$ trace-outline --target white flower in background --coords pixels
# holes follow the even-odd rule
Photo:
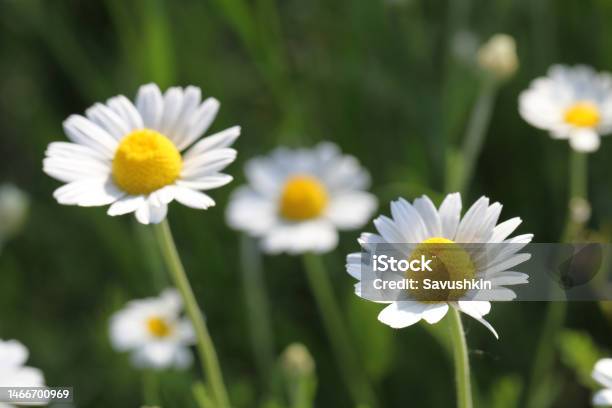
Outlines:
[[[189,346],[195,344],[195,334],[190,321],[186,318],[181,316],[182,308],[182,303],[179,293],[174,289],[166,289],[159,297],[134,300],[128,303],[125,308],[117,312],[112,316],[110,326],[110,336],[113,347],[118,351],[131,353],[133,363],[136,367],[161,369],[170,368],[187,368],[191,363],[193,358]]]
[[[230,226],[261,238],[261,245],[266,252],[273,253],[286,252],[292,254],[308,252],[326,252],[336,247],[338,239],[338,229],[354,229],[363,226],[370,218],[377,205],[375,197],[364,190],[369,186],[370,180],[369,174],[354,157],[342,154],[333,143],[321,143],[312,149],[296,149],[278,148],[266,157],[252,159],[246,164],[245,172],[249,185],[241,187],[232,194],[226,215]]]
[[[195,209],[205,209],[216,204],[204,191],[223,186],[231,181],[233,177],[219,172],[236,159],[236,150],[228,148],[240,134],[240,127],[236,126],[197,141],[213,122],[219,108],[219,102],[212,97],[202,101],[200,88],[189,86],[185,88],[171,87],[163,95],[155,84],[140,86],[135,105],[122,95],[111,98],[105,104],[97,103],[86,111],[86,117],[72,114],[63,124],[66,135],[74,143],[56,142],[49,144],[44,161],[44,171],[49,175],[67,184],[55,191],[54,196],[61,205],[98,206],[109,205],[108,214],[114,216],[135,212],[137,220],[144,224],[161,222],[166,216],[168,204],[174,200]]]
[[[599,406],[612,406],[612,358],[605,358],[598,361],[595,365],[592,375],[593,379],[606,388],[599,391],[593,396],[593,404]]]
[[[600,136],[612,133],[612,77],[607,73],[597,73],[592,68],[582,65],[571,67],[560,65],[555,65],[550,68],[546,77],[538,78],[531,83],[530,88],[522,92],[519,98],[519,110],[522,117],[533,126],[549,131],[551,136],[556,139],[569,139],[570,146],[576,151],[585,152],[594,152],[600,147]]]
[[[26,218],[29,206],[29,199],[27,194],[12,184],[5,183],[0,186],[0,244],[20,230]]]
[[[506,34],[495,34],[485,43],[478,49],[477,60],[480,68],[490,73],[499,79],[505,79],[510,77],[517,71],[519,64],[516,48],[516,44],[514,38]]]
[[[46,385],[42,371],[36,368],[25,366],[29,353],[26,347],[21,343],[15,340],[8,340],[6,341],[0,340],[0,387],[42,387]],[[0,408],[6,408],[11,407],[14,405],[5,404],[0,401]],[[37,404],[29,404],[32,405],[39,405]]]
[[[378,233],[363,233],[358,241],[365,252],[371,253],[376,251],[376,245],[390,243],[408,259],[426,254],[428,244],[443,245],[452,250],[447,252],[448,260],[433,264],[433,272],[417,272],[408,277],[421,282],[426,277],[441,281],[461,281],[468,279],[486,278],[492,285],[492,289],[486,291],[487,298],[494,296],[496,300],[513,300],[517,294],[503,286],[528,283],[528,275],[511,271],[513,267],[529,259],[531,255],[516,253],[534,238],[532,234],[525,234],[511,238],[507,238],[522,222],[518,217],[497,224],[503,206],[495,201],[492,205],[486,196],[477,200],[461,219],[461,198],[459,193],[448,194],[438,210],[427,196],[416,199],[413,204],[401,198],[391,203],[392,219],[382,215],[373,221]],[[473,290],[451,289],[442,300],[432,300],[431,295],[420,287],[410,291],[406,295],[414,300],[380,302],[390,304],[377,316],[380,321],[394,328],[403,328],[414,324],[423,319],[431,324],[438,323],[445,315],[451,306],[482,322],[497,337],[496,330],[482,318],[491,310],[490,302],[485,300],[467,300],[476,298]],[[362,268],[372,267],[362,263],[362,253],[352,253],[347,256],[347,272],[360,281]],[[490,245],[480,250],[461,244],[514,244],[510,245]],[[361,296],[361,283],[356,284],[356,294]]]

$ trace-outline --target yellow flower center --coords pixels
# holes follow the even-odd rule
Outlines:
[[[598,107],[591,102],[585,101],[578,102],[568,108],[565,112],[565,122],[574,126],[581,127],[595,127],[600,121],[600,113]]]
[[[283,217],[289,220],[296,221],[301,221],[314,218],[320,215],[328,203],[328,197],[326,189],[318,180],[313,177],[304,175],[299,175],[291,178],[287,181],[282,192],[280,202],[280,212]]]
[[[147,320],[147,328],[150,333],[155,337],[159,338],[166,337],[171,333],[171,328],[169,324],[163,319],[159,317],[152,317]]]
[[[182,158],[174,144],[165,136],[151,129],[140,129],[132,132],[123,139],[116,150],[112,165],[112,172],[115,183],[124,191],[132,195],[147,194],[173,183],[179,175],[182,167]]]
[[[460,299],[466,292],[466,288],[454,289],[447,288],[455,282],[463,282],[465,278],[469,280],[475,277],[475,267],[470,256],[460,245],[449,239],[438,237],[434,237],[421,242],[410,255],[409,261],[423,257],[433,260],[430,264],[431,271],[406,271],[406,278],[415,280],[419,288],[409,291],[416,300],[426,303],[438,303]],[[437,282],[440,286],[447,285],[445,289],[424,289],[424,279],[429,279],[432,286]]]

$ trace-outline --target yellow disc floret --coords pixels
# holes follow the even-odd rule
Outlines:
[[[571,125],[579,127],[593,127],[599,124],[600,120],[600,113],[598,107],[591,102],[586,101],[582,101],[574,104],[565,111],[565,122]]]
[[[131,195],[147,194],[173,183],[179,176],[182,166],[182,158],[174,144],[165,136],[153,130],[147,129],[140,129],[134,131],[123,138],[116,150],[112,165],[112,172],[115,183],[123,190]]]
[[[431,271],[406,271],[406,278],[415,280],[418,284],[418,289],[414,289],[409,292],[417,301],[434,303],[458,300],[465,294],[466,288],[453,288],[458,281],[464,283],[464,279],[470,280],[475,277],[475,267],[469,254],[460,245],[449,239],[438,237],[434,237],[421,242],[412,253],[409,260],[419,259],[423,256],[432,260],[430,265]],[[447,288],[437,289],[428,289],[424,288],[425,279],[429,279],[429,282]]]
[[[280,200],[280,213],[284,218],[294,221],[300,221],[315,218],[321,214],[327,205],[328,201],[328,197],[326,189],[318,180],[311,176],[303,175],[299,175],[290,178],[286,183],[282,192]]]
[[[169,324],[162,318],[158,317],[152,317],[147,320],[147,328],[150,334],[151,334],[155,337],[159,338],[166,337],[171,334],[171,328]]]

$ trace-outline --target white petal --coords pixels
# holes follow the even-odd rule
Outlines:
[[[232,193],[225,214],[228,225],[232,228],[248,232],[249,234],[259,236],[272,228],[277,222],[277,206],[273,203],[262,196],[249,187],[243,186]]]
[[[415,199],[413,204],[414,208],[418,211],[426,227],[427,232],[426,234],[431,237],[438,237],[442,236],[442,227],[440,217],[436,208],[432,202],[427,196],[423,195],[422,197]]]
[[[174,139],[178,146],[189,146],[193,141],[188,140],[188,136],[187,132],[189,127],[189,122],[193,114],[199,106],[201,101],[201,91],[199,87],[189,86],[185,88],[181,110],[173,126],[169,131],[172,135],[173,141]]]
[[[451,193],[453,194],[448,194],[442,203],[439,209],[439,214],[441,222],[442,233],[443,237],[453,240],[455,239],[457,229],[460,221],[461,209],[462,208],[461,197],[459,193]]]
[[[183,90],[179,87],[170,87],[165,91],[163,98],[163,110],[160,121],[158,125],[161,133],[169,136],[176,145],[178,141],[174,137],[173,130],[182,108],[183,100]]]
[[[136,108],[130,100],[122,95],[120,95],[115,97],[111,98],[107,101],[107,105],[118,115],[119,115],[128,126],[129,130],[132,131],[138,129],[142,129],[144,126],[142,118],[140,114]]]
[[[610,358],[599,359],[595,365],[592,374],[593,379],[594,379],[603,386],[608,388],[612,388],[612,359]]]
[[[497,339],[499,339],[499,337],[493,326],[482,317],[490,311],[490,303],[481,301],[458,301],[458,308],[464,313],[465,313],[478,321],[490,330]]]
[[[220,104],[215,98],[207,98],[196,111],[192,113],[187,130],[185,132],[185,138],[177,147],[181,150],[185,149],[199,137],[206,132],[214,120],[218,111]]]
[[[68,183],[75,181],[87,179],[94,179],[107,178],[111,172],[110,164],[96,159],[76,155],[72,158],[56,157],[48,157],[43,160],[43,171],[47,174],[61,181]]]
[[[423,316],[424,310],[428,308],[428,305],[419,302],[409,301],[393,302],[380,312],[378,316],[379,321],[393,328],[397,329],[407,327],[420,321]]]
[[[570,137],[569,142],[571,147],[575,150],[579,152],[583,152],[590,153],[595,151],[599,148],[600,144],[600,137],[594,130],[585,128],[572,131]]]
[[[158,129],[163,114],[164,106],[163,98],[159,88],[156,84],[150,83],[151,84],[144,85],[139,88],[136,100],[136,106],[143,120],[144,127],[152,129]]]
[[[226,167],[235,160],[237,153],[234,149],[228,148],[214,150],[192,159],[184,161],[181,173],[181,178],[198,178],[217,173]]]
[[[478,235],[481,227],[484,221],[489,204],[489,200],[487,197],[483,196],[474,203],[467,211],[460,223],[455,237],[455,241],[461,243],[468,243],[473,242]]]
[[[306,222],[294,223],[288,223],[277,225],[266,233],[261,242],[263,251],[267,253],[276,254],[283,252],[293,255],[310,252],[319,253],[323,253],[331,251],[337,246],[338,240],[338,234],[335,228],[329,221],[323,220],[315,220]]]
[[[236,139],[240,136],[241,129],[240,126],[235,126],[204,138],[191,147],[183,156],[184,161],[187,161],[197,157],[207,152],[217,149],[228,147],[233,144]]]
[[[118,114],[108,107],[99,103],[97,103],[85,111],[87,116],[92,122],[93,122],[105,130],[117,140],[123,139],[122,138],[131,131],[129,126]]]
[[[377,207],[377,201],[375,196],[366,192],[358,191],[351,191],[337,194],[339,195],[333,197],[326,211],[326,215],[339,229],[355,229],[364,225],[369,219]]]
[[[612,406],[612,390],[608,389],[603,389],[605,390],[598,391],[593,397],[593,404],[599,406]]]
[[[519,217],[515,217],[499,224],[494,228],[493,233],[489,241],[489,242],[493,243],[497,243],[501,242],[507,238],[522,222],[522,221]]]
[[[184,187],[178,186],[178,185],[174,187],[174,196],[175,200],[186,206],[196,209],[200,209],[204,210],[215,205],[215,203],[213,199],[204,193]]]
[[[10,340],[4,341],[0,340],[0,371],[6,368],[11,367],[18,367],[24,365],[28,359],[29,353],[26,347],[20,342],[16,340]]]
[[[120,199],[113,203],[108,209],[107,214],[111,216],[115,216],[127,214],[136,211],[140,206],[145,204],[146,200],[144,196],[141,195],[137,196],[127,196]]]
[[[196,190],[201,190],[203,191],[217,188],[225,185],[229,183],[233,180],[233,177],[229,175],[221,173],[217,173],[201,177],[182,179],[176,180],[176,184],[180,186]]]
[[[400,198],[396,201],[391,201],[391,209],[392,217],[395,222],[398,229],[406,239],[403,241],[399,241],[397,242],[419,243],[428,238],[427,229],[419,213],[409,202],[402,198]]]
[[[63,122],[64,131],[69,139],[74,142],[91,148],[103,154],[105,158],[113,158],[118,142],[105,130],[83,116],[77,115],[72,115]]]
[[[446,303],[431,305],[423,312],[423,319],[429,323],[434,324],[438,322],[445,316],[448,311],[449,307]]]
[[[88,179],[69,183],[55,190],[53,194],[58,203],[65,205],[75,205],[87,207],[90,206],[100,206],[112,203],[123,196],[125,193],[118,189],[111,180],[103,179]]]
[[[161,204],[152,202],[150,198],[147,200],[138,207],[135,213],[136,218],[140,223],[145,224],[157,224],[164,220],[166,216],[167,212],[167,204]]]

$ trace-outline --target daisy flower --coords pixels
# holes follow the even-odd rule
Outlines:
[[[174,289],[167,289],[158,297],[130,301],[125,308],[117,312],[112,316],[110,326],[110,336],[113,347],[119,352],[131,352],[132,361],[135,367],[160,369],[171,368],[185,368],[189,366],[193,359],[189,346],[195,344],[195,336],[193,327],[188,319],[181,316],[182,308],[182,303],[179,293]]]
[[[581,65],[572,67],[560,65],[555,65],[550,68],[546,77],[538,78],[532,82],[529,88],[521,93],[519,100],[519,110],[522,117],[533,126],[550,132],[551,137],[558,139],[568,139],[571,147],[575,150],[581,152],[592,152],[598,150],[600,143],[600,136],[612,133],[612,77],[607,73],[597,73],[591,67]]]
[[[26,347],[21,343],[15,340],[10,340],[6,341],[0,340],[0,387],[41,387],[45,386],[44,377],[42,371],[36,368],[25,366],[29,353]],[[0,402],[0,408],[7,408],[14,406]]]
[[[45,173],[67,184],[55,190],[54,196],[61,205],[100,206],[109,205],[108,214],[114,216],[135,212],[137,220],[144,224],[161,222],[166,216],[168,204],[174,200],[191,208],[206,209],[216,203],[204,191],[223,186],[231,181],[233,177],[219,172],[236,159],[236,151],[229,147],[240,134],[240,128],[236,126],[199,140],[213,122],[219,108],[219,102],[212,97],[202,101],[201,90],[196,87],[171,87],[163,95],[156,84],[140,86],[134,105],[128,98],[121,95],[109,99],[105,104],[97,103],[86,111],[85,116],[72,115],[63,122],[64,131],[71,142],[53,142],[48,147],[43,164]]]
[[[459,193],[453,193],[446,197],[438,209],[426,195],[416,199],[412,204],[401,198],[391,203],[391,218],[380,216],[373,221],[378,233],[363,233],[358,241],[365,252],[370,254],[376,251],[376,246],[390,244],[407,259],[428,252],[427,245],[436,244],[452,249],[447,252],[448,262],[443,260],[440,265],[434,261],[430,277],[437,280],[459,281],[484,277],[491,282],[492,288],[486,292],[488,297],[494,295],[495,300],[512,300],[517,294],[503,286],[527,283],[528,275],[508,270],[529,259],[531,255],[516,253],[534,238],[532,234],[519,235],[513,238],[507,238],[522,223],[519,217],[497,224],[502,208],[500,203],[491,203],[487,197],[482,197],[473,204],[461,219],[461,198]],[[441,321],[451,306],[483,323],[498,338],[496,331],[483,317],[491,310],[490,302],[485,300],[470,300],[476,298],[472,290],[452,289],[442,298],[433,299],[421,288],[407,292],[407,300],[379,302],[389,304],[379,313],[378,320],[394,328],[402,328],[415,324],[422,319],[431,324]],[[362,253],[352,253],[347,256],[347,272],[356,279],[362,281],[362,268],[372,268],[366,262],[369,257],[362,257]],[[514,245],[494,245],[487,247],[487,256],[478,256],[469,244],[518,244]],[[410,277],[419,282],[429,275],[419,272]],[[356,294],[363,298],[360,282],[356,286]]]
[[[262,249],[269,253],[286,252],[292,254],[311,252],[322,253],[336,248],[338,238],[338,230],[359,228],[365,224],[377,206],[376,198],[365,190],[370,184],[369,174],[354,157],[342,154],[336,145],[327,142],[310,149],[296,149],[278,148],[266,157],[252,159],[246,164],[245,173],[249,184],[238,189],[231,197],[226,215],[230,226],[261,238]]]
[[[593,404],[599,406],[612,406],[612,358],[605,358],[600,360],[595,364],[592,375],[593,379],[606,388],[597,392],[593,397]]]

